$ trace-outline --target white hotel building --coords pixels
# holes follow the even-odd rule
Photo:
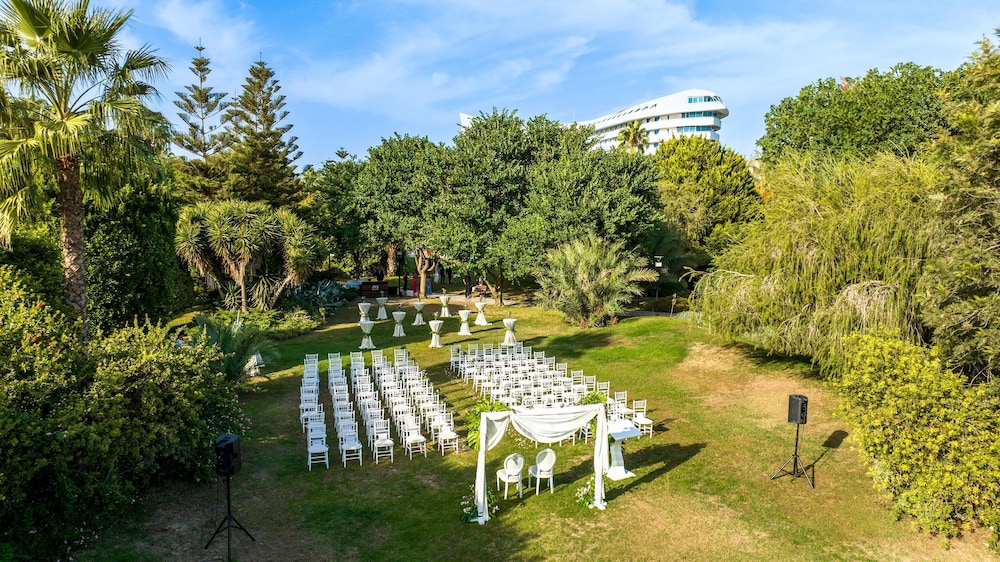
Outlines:
[[[701,89],[691,89],[654,99],[592,120],[579,122],[580,125],[590,125],[594,127],[598,148],[609,149],[619,145],[617,138],[620,132],[629,122],[638,120],[646,132],[649,143],[645,153],[651,154],[656,151],[660,143],[676,137],[694,135],[718,141],[721,122],[729,113],[719,96],[712,91]]]

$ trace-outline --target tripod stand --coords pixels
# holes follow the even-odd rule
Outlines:
[[[226,478],[226,493],[227,513],[204,548],[208,549],[214,539],[225,528],[227,532],[227,561],[231,561],[232,533],[232,528],[235,527],[242,531],[253,541],[255,541],[254,537],[232,516],[231,507],[231,475],[227,471]]]
[[[797,423],[796,428],[795,448],[793,453],[778,470],[771,476],[770,480],[773,480],[783,473],[795,477],[804,476],[811,487],[815,488],[813,483],[804,466],[798,453],[800,429],[801,424]],[[789,472],[786,468],[790,462],[793,466],[793,470]]]

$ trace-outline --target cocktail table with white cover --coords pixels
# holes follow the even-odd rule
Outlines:
[[[442,308],[440,312],[440,317],[452,317],[451,313],[448,307],[451,297],[451,295],[440,295],[439,298],[442,304]]]
[[[360,349],[364,350],[376,348],[370,336],[370,333],[375,323],[367,319],[361,321],[360,324],[361,329],[364,334],[364,337],[361,344]]]
[[[387,320],[388,318],[385,306],[388,301],[388,297],[379,297],[375,299],[379,306],[377,314],[376,320]]]
[[[419,301],[413,304],[416,311],[415,317],[414,321],[412,325],[417,326],[425,325],[426,323],[422,315],[422,311],[426,303]]]
[[[506,318],[502,320],[506,330],[505,337],[501,345],[509,346],[513,346],[517,344],[517,342],[514,331],[517,320],[516,318]]]
[[[405,312],[401,310],[397,310],[392,313],[393,318],[395,321],[395,326],[393,334],[393,337],[405,337],[406,335],[403,328],[403,321],[405,318]]]
[[[440,332],[444,321],[435,319],[428,322],[428,324],[432,332],[432,339],[429,348],[439,348],[443,347],[441,343],[440,336]]]
[[[474,303],[477,310],[477,315],[474,323],[478,326],[489,326],[490,324],[486,319],[484,312],[484,308],[486,307],[487,303],[480,301]]]
[[[628,438],[637,437],[641,435],[637,427],[630,421],[623,419],[608,422],[608,434],[614,438],[610,446],[611,465],[606,473],[607,477],[612,480],[621,480],[628,478],[635,477],[635,474],[625,468],[623,460],[622,447],[622,441]]]
[[[358,303],[360,318],[359,322],[369,321],[369,311],[371,307],[371,303],[366,301],[362,301]]]
[[[472,335],[469,324],[469,318],[471,311],[467,309],[463,309],[458,311],[461,321],[461,326],[458,335]]]

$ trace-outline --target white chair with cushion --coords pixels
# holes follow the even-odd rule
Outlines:
[[[390,458],[390,462],[394,462],[394,443],[389,434],[387,425],[384,432],[378,430],[375,434],[372,450],[374,459],[377,465],[379,462],[380,458],[387,456]]]
[[[508,493],[508,488],[510,483],[516,483],[519,494],[519,497],[523,497],[522,477],[522,473],[524,465],[524,459],[522,455],[517,452],[507,456],[504,462],[504,467],[496,471],[497,485],[497,489],[499,492],[500,481],[504,482],[504,499],[507,499]]]
[[[547,478],[550,484],[550,493],[554,493],[554,485],[553,480],[554,466],[556,459],[556,452],[550,448],[545,448],[536,455],[535,464],[529,467],[529,487],[533,477],[535,479],[536,491],[538,495],[540,479]]]

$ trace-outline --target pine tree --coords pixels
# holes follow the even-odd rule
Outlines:
[[[223,117],[234,140],[232,148],[227,154],[229,173],[226,184],[226,193],[231,197],[249,201],[264,201],[276,206],[284,206],[296,201],[298,190],[293,163],[301,156],[294,136],[284,139],[285,135],[292,128],[291,124],[277,126],[289,113],[283,110],[286,96],[278,94],[280,87],[272,71],[262,59],[252,65],[240,95],[228,106]]]
[[[178,98],[174,103],[181,111],[177,114],[187,126],[187,131],[175,134],[172,140],[175,145],[194,155],[194,159],[182,158],[177,166],[179,185],[185,190],[210,199],[218,193],[222,184],[221,178],[222,173],[213,157],[225,148],[227,144],[226,135],[221,131],[215,132],[218,126],[209,122],[227,108],[227,104],[223,99],[229,94],[221,92],[214,92],[212,87],[206,85],[207,78],[210,73],[210,59],[203,56],[204,47],[200,44],[195,47],[199,54],[192,60],[191,72],[197,77],[197,84],[185,86],[186,92],[175,92]]]

